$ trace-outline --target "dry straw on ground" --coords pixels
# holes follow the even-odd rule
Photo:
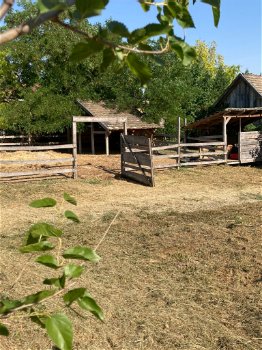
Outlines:
[[[27,207],[30,200],[45,196],[53,196],[59,200],[65,190],[78,198],[79,204],[75,210],[83,221],[78,225],[68,224],[60,217],[56,223],[65,229],[66,246],[82,244],[95,247],[117,211],[121,211],[98,250],[103,260],[97,265],[88,265],[87,273],[81,278],[81,285],[86,287],[104,309],[106,320],[103,325],[90,315],[77,316],[73,311],[68,312],[75,325],[75,350],[102,350],[106,349],[137,350],[177,350],[259,350],[261,346],[261,289],[262,255],[261,239],[262,227],[262,191],[261,168],[216,166],[212,167],[177,170],[159,173],[156,179],[157,188],[147,188],[121,179],[117,176],[118,160],[117,156],[103,157],[81,156],[83,164],[81,178],[75,181],[69,179],[39,181],[31,183],[2,184],[1,201],[1,217],[0,294],[17,297],[38,290],[42,280],[46,275],[46,268],[34,264],[27,256],[21,255],[17,251],[27,227],[38,220],[45,219],[52,223],[56,220],[52,209],[38,210]],[[31,323],[18,320],[14,324],[10,322],[11,335],[0,343],[0,350],[51,350],[51,345],[44,333]],[[19,282],[11,289],[23,265],[23,275]],[[102,167],[106,167],[112,172],[103,172]],[[52,307],[61,307],[57,301]]]

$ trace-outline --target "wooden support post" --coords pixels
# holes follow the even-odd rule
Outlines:
[[[187,132],[185,127],[187,126],[187,118],[185,118],[184,121],[184,143],[188,142],[187,141]]]
[[[127,129],[127,122],[126,120],[123,124],[124,128],[124,135],[127,135],[128,134]]]
[[[238,141],[238,159],[241,163],[241,139],[242,125],[241,118],[239,118],[239,126]]]
[[[152,139],[149,139],[149,152],[151,164],[150,163],[151,171],[151,183],[152,187],[155,187],[154,172],[154,163],[153,159],[152,144]]]
[[[227,124],[228,122],[226,117],[224,115],[223,122],[223,137],[224,147],[223,147],[225,155],[224,153],[224,159],[227,164]]]
[[[105,134],[105,140],[106,154],[108,157],[109,153],[109,134],[107,131]]]
[[[73,122],[72,127],[72,132],[73,150],[73,170],[74,170],[73,174],[73,178],[76,179],[77,177],[77,123],[75,122]]]
[[[178,153],[178,170],[180,166],[181,159],[180,154],[181,156],[181,145],[180,147],[181,139],[181,119],[182,118],[178,117],[178,137],[177,135],[178,141],[178,151],[177,149]]]
[[[91,123],[91,150],[92,154],[95,154],[95,150],[94,135],[94,126],[92,122]]]
[[[78,134],[78,148],[79,152],[77,153],[82,154],[82,134],[80,131]]]

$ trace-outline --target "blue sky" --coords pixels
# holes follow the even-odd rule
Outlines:
[[[261,51],[262,31],[261,18],[262,20],[262,9],[261,0],[221,0],[222,7],[220,24],[216,29],[213,24],[212,11],[210,6],[199,2],[192,6],[192,15],[197,29],[190,29],[186,31],[186,40],[193,45],[197,39],[210,43],[214,40],[217,44],[217,49],[218,53],[224,56],[226,65],[240,65],[243,72],[247,69],[252,73],[259,74],[262,72],[262,55]],[[92,19],[91,23],[103,22],[107,19],[111,18],[125,23],[130,30],[137,28],[149,22],[156,22],[156,11],[154,8],[148,13],[143,12],[137,0],[110,0],[109,4],[101,16]],[[181,35],[179,27],[177,33]]]

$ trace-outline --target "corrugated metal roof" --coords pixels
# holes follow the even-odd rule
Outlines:
[[[250,85],[252,85],[255,90],[262,96],[262,77],[261,75],[249,74],[243,74],[243,77],[247,80]]]
[[[160,128],[159,124],[150,123],[142,121],[139,117],[127,112],[119,112],[115,109],[113,109],[106,107],[104,102],[100,101],[101,102],[83,101],[77,101],[84,110],[90,115],[96,117],[123,117],[127,118],[127,128],[135,130],[142,129],[153,129]],[[114,123],[110,122],[106,122],[100,123],[103,127],[110,131],[119,130],[123,130],[123,123],[118,123],[117,121]]]

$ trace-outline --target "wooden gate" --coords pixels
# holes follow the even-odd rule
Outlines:
[[[121,134],[121,174],[122,176],[133,180],[148,186],[154,187],[154,177],[152,159],[152,154],[151,139],[147,138],[143,136],[139,136],[125,135]]]
[[[240,162],[243,163],[257,162],[262,161],[262,132],[257,131],[254,131],[250,132],[240,132],[239,135],[239,148]]]

